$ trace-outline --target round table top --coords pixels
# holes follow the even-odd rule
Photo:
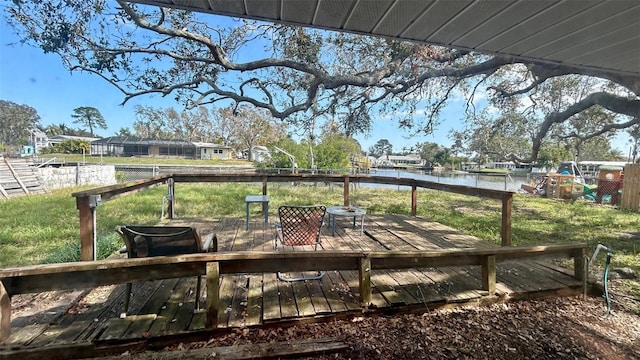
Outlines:
[[[352,206],[329,206],[326,211],[331,215],[344,216],[362,216],[366,214],[366,210],[358,207]]]

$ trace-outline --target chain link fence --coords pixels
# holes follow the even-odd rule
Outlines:
[[[117,184],[118,183],[123,183],[151,178],[151,177],[158,176],[176,174],[192,174],[196,173],[201,174],[223,174],[227,173],[231,174],[244,173],[251,173],[256,172],[256,169],[250,167],[218,166],[214,167],[208,166],[161,166],[157,165],[151,166],[142,166],[138,165],[134,166],[120,165],[115,166]]]

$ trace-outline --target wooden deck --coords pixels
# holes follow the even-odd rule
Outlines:
[[[102,287],[85,291],[78,299],[47,310],[40,322],[20,316],[20,309],[13,309],[18,316],[12,319],[12,334],[8,341],[0,345],[0,358],[10,358],[17,351],[58,347],[104,346],[108,344],[129,344],[176,336],[186,337],[211,336],[211,330],[205,331],[205,311],[194,311],[195,278],[183,278],[134,284],[128,316],[123,319],[119,317],[123,305],[125,285]],[[574,294],[581,289],[582,281],[546,262],[528,260],[498,264],[496,294],[490,296],[482,288],[481,271],[479,266],[465,266],[399,270],[375,271],[371,274],[373,306],[366,311],[389,313],[470,303],[481,304],[555,294]],[[318,321],[363,313],[358,293],[358,273],[354,271],[331,271],[320,281],[288,283],[276,280],[276,273],[252,273],[223,276],[220,287],[218,329],[256,326],[280,325],[301,321]],[[359,235],[359,226],[353,230],[350,219],[338,218],[335,237],[326,226],[321,236],[323,249],[377,251],[400,250],[405,251],[456,248],[485,248],[498,246],[422,218],[394,215],[369,215],[365,218],[364,235]],[[244,217],[214,220],[196,219],[171,220],[174,225],[195,225],[201,234],[215,232],[218,237],[220,252],[273,250],[273,227],[265,224],[261,216],[253,216],[246,232]],[[201,300],[203,307],[206,292],[204,288]],[[57,296],[55,292],[37,296]]]

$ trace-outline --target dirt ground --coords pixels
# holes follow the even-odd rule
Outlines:
[[[640,359],[640,317],[614,304],[610,316],[602,317],[606,309],[604,298],[563,297],[543,300],[517,302],[486,307],[471,307],[442,311],[431,311],[420,314],[362,317],[325,323],[302,324],[287,328],[265,329],[243,329],[205,343],[182,344],[169,350],[182,349],[188,357],[188,349],[198,348],[299,340],[314,338],[342,338],[349,344],[349,349],[343,352],[318,356],[315,359],[610,359]]]
[[[212,347],[279,342],[292,342],[311,339],[337,338],[346,342],[349,348],[341,352],[317,356],[313,359],[606,359],[613,360],[640,359],[640,317],[631,310],[638,309],[639,302],[623,295],[612,295],[612,312],[604,318],[606,303],[603,297],[563,297],[514,302],[483,307],[462,307],[451,310],[433,310],[418,314],[359,316],[354,318],[321,323],[301,324],[289,327],[240,329],[205,342],[177,344],[163,351],[179,350],[180,358],[190,358],[190,350]],[[43,320],[50,321],[70,307],[83,292],[66,292],[62,294],[48,293],[38,294],[37,298],[18,295],[13,301],[14,321],[30,323]],[[117,358],[136,359],[138,354],[125,353]]]

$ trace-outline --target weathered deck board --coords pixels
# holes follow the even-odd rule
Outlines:
[[[251,274],[249,277],[249,283],[248,298],[246,310],[246,317],[243,326],[252,326],[261,324],[263,305],[263,274]]]
[[[328,314],[332,312],[328,299],[323,290],[321,286],[323,282],[319,281],[308,281],[305,282],[313,308],[315,314],[321,315]]]
[[[263,276],[263,317],[264,321],[272,321],[276,319],[280,319],[281,317],[280,305],[278,291],[278,281],[275,274],[271,273],[265,273]]]
[[[339,298],[342,305],[337,304],[331,305],[332,309],[345,306],[343,307],[347,310],[361,309],[359,301],[354,294],[357,294],[358,279],[354,272],[348,272],[328,271],[322,281],[325,294],[334,294]],[[340,250],[349,250],[352,248],[335,237],[330,236],[330,230],[325,227],[326,235],[323,237],[321,245],[323,249]],[[330,286],[327,290],[325,284]],[[332,299],[337,300],[334,295]]]
[[[292,288],[295,299],[296,306],[298,311],[298,316],[302,317],[306,317],[315,315],[314,307],[311,301],[311,297],[308,289],[304,281],[297,281],[291,283]],[[294,273],[294,276],[300,277],[304,275],[303,273]]]
[[[236,276],[236,284],[234,288],[232,301],[230,307],[228,325],[230,327],[240,327],[244,322],[244,317],[246,314],[248,300],[249,278],[246,274],[240,274]]]
[[[15,326],[9,340],[0,346],[0,353],[5,349],[44,347],[55,345],[80,344],[104,340],[137,339],[205,329],[205,311],[194,313],[196,277],[134,283],[129,313],[123,320],[119,316],[123,306],[125,285],[102,287],[89,291],[69,312],[56,316],[56,322]],[[275,273],[226,274],[221,276],[218,328],[254,326],[310,318],[359,313],[363,310],[359,293],[359,280],[357,271],[328,271],[322,280],[290,283],[277,280]],[[339,218],[334,237],[328,225],[322,228],[320,249],[372,251],[400,250],[404,251],[455,248],[486,248],[499,246],[422,218],[394,215],[367,215],[365,219],[365,232],[360,235],[359,222],[354,229],[351,219]],[[476,266],[374,271],[372,275],[371,309],[398,309],[403,306],[428,307],[473,301],[486,297],[487,293],[481,289],[481,270]],[[578,289],[581,283],[552,264],[531,260],[497,264],[496,298]],[[196,218],[172,220],[170,224],[196,226],[200,234],[204,236],[214,231],[217,235],[219,251],[269,251],[273,249],[274,233],[272,224],[265,224],[262,216],[251,216],[249,230],[245,230],[244,217],[230,217],[213,220]],[[205,302],[206,290],[201,288],[201,306]]]
[[[78,336],[94,322],[94,320],[79,320],[65,325],[57,325],[61,330],[57,336],[47,345],[71,344],[77,342]]]
[[[413,249],[420,250],[431,250],[439,248],[459,248],[468,247],[483,248],[496,246],[480,239],[457,232],[450,228],[418,218],[401,218],[397,216],[390,216],[386,224],[389,233],[385,237],[392,235],[402,239],[406,245],[402,245],[401,250],[409,251]],[[445,301],[461,302],[473,300],[486,294],[482,291],[478,290],[481,283],[480,272],[478,268],[470,267],[441,267],[427,272],[424,268],[422,273],[433,280],[438,284],[446,283],[450,285],[445,289],[449,293],[445,297]],[[445,290],[440,286],[439,290]],[[441,279],[439,281],[433,278]]]
[[[218,325],[222,327],[228,327],[229,316],[233,299],[235,286],[236,286],[237,275],[230,275],[229,274],[221,276],[220,295],[220,304],[218,316]]]
[[[295,297],[291,282],[289,283],[275,280],[277,283],[279,300],[281,313],[282,318],[293,318],[298,316],[298,309],[295,302]]]
[[[159,309],[157,317],[149,329],[149,333],[154,334],[162,335],[170,333],[171,325],[174,322],[178,321],[179,308],[185,303],[189,289],[191,288],[192,283],[195,283],[195,279],[191,277],[192,278],[185,278],[180,281],[170,294],[165,304]]]
[[[126,338],[142,338],[146,336],[153,323],[157,318],[158,313],[171,293],[178,283],[178,279],[168,279],[160,284],[156,291],[148,297],[148,301],[144,305],[138,313],[145,317],[131,324],[123,336]]]
[[[352,221],[346,222],[343,220],[340,225],[348,225],[345,227],[336,225],[335,236],[340,236],[339,242],[345,245],[340,249],[370,251],[382,251],[389,250],[381,243],[370,241],[363,241],[363,239],[369,239],[366,233],[362,235],[359,234],[359,229],[354,229]],[[401,298],[408,294],[396,294],[394,289],[388,286],[389,279],[386,276],[386,270],[374,273],[371,278],[372,286],[371,302],[374,308],[382,308],[394,305],[400,305],[404,303]],[[357,293],[359,284],[358,274],[353,271],[342,272],[342,274],[348,282],[352,292]]]

